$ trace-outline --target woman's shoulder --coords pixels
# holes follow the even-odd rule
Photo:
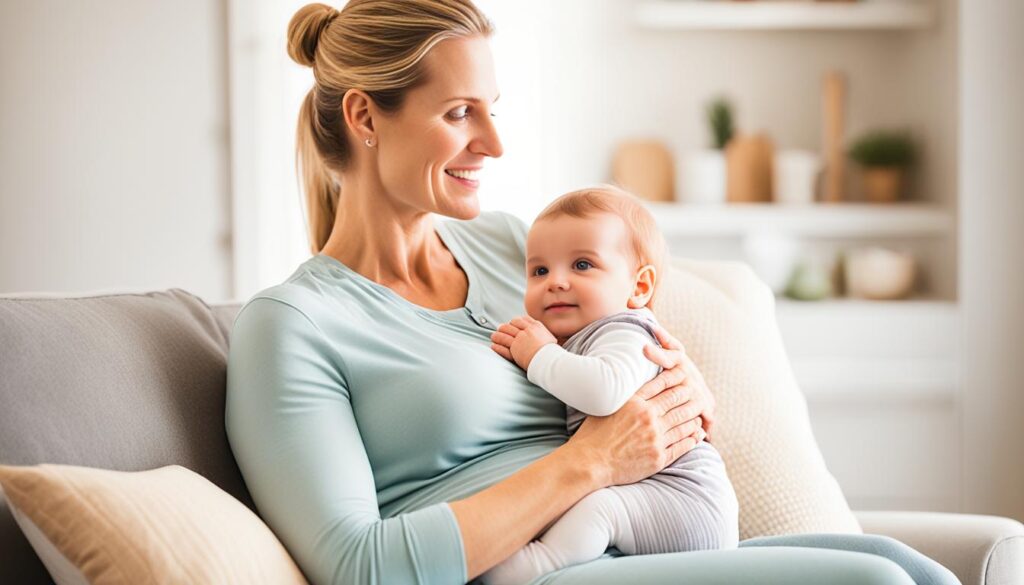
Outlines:
[[[462,220],[442,219],[441,223],[465,245],[470,248],[477,248],[499,253],[503,252],[514,257],[518,261],[520,256],[524,256],[526,236],[529,228],[523,220],[509,213],[501,211],[485,211],[472,220]]]
[[[243,304],[235,318],[235,325],[240,319],[261,317],[265,319],[272,317],[282,325],[297,321],[304,321],[316,327],[321,315],[327,310],[336,315],[346,312],[347,307],[354,308],[358,301],[349,286],[345,285],[344,275],[338,270],[332,270],[319,256],[314,256],[301,263],[292,274],[281,283],[265,288],[256,293]],[[326,278],[332,280],[327,287]]]

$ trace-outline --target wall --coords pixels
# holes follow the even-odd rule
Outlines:
[[[225,9],[221,0],[162,3],[115,0],[93,3],[52,0],[6,0],[0,4],[0,292],[30,291],[75,292],[125,288],[142,289],[181,287],[213,300],[230,296],[231,262],[229,225]]]
[[[1024,247],[1024,168],[1021,164],[1021,138],[1024,134],[1024,82],[1018,73],[1024,56],[1024,5],[1017,0],[970,0],[962,5],[961,94],[961,191],[965,194],[961,203],[960,275],[964,317],[963,335],[965,351],[964,402],[964,507],[967,511],[1008,515],[1024,521],[1024,458],[1020,455],[1024,441],[1024,362],[1021,358],[1024,345],[1024,275],[1020,253]]]

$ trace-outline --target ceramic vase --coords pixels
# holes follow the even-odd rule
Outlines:
[[[721,150],[713,149],[686,152],[684,156],[677,177],[677,195],[683,202],[697,204],[723,204],[726,199],[726,163],[724,154]]]

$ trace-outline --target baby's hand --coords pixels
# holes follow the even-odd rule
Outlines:
[[[555,338],[542,323],[528,316],[522,316],[502,325],[491,336],[493,350],[503,357],[515,363],[524,370],[528,370],[529,365],[535,355],[540,348],[550,343],[558,343]]]

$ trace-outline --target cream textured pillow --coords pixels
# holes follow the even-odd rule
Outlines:
[[[79,582],[102,583],[237,583],[304,584],[306,579],[275,536],[256,514],[205,478],[181,466],[174,465],[143,472],[123,472],[81,467],[47,464],[27,467],[0,466],[0,486],[18,522],[57,583]]]
[[[805,398],[797,386],[775,319],[774,295],[746,264],[730,262],[708,262],[676,259],[659,289],[654,310],[660,322],[684,344],[686,351],[702,373],[717,402],[714,444],[724,459],[740,505],[739,524],[741,539],[770,535],[816,532],[853,533],[862,532],[833,476],[828,471],[812,433]]]

